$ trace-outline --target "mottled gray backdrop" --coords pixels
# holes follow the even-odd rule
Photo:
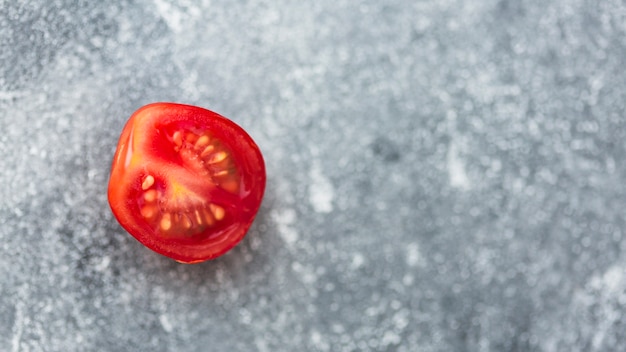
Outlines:
[[[5,351],[536,351],[626,351],[626,3],[622,0],[317,0],[125,0],[108,2],[69,0],[0,0],[0,350]],[[143,247],[119,227],[109,209],[105,195],[110,164],[121,128],[135,109],[154,101],[174,101],[207,107],[235,120],[255,138],[265,155],[268,175],[267,191],[259,216],[245,240],[225,257],[199,265],[180,265]]]

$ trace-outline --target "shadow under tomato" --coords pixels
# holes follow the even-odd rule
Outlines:
[[[271,202],[264,200],[251,227],[242,241],[227,253],[217,258],[196,264],[182,264],[151,251],[137,242],[133,247],[143,247],[138,249],[132,248],[141,252],[141,260],[137,263],[145,274],[150,277],[150,282],[167,291],[174,291],[178,295],[193,295],[201,292],[210,298],[210,292],[223,292],[234,288],[245,291],[256,285],[268,285],[267,280],[272,270],[272,253],[280,248],[280,241],[273,232],[269,231]]]

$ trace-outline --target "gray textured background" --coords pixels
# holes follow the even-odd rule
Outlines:
[[[305,1],[219,0],[23,1],[0,0],[0,347],[2,351],[626,351],[626,5],[623,0],[471,0]],[[173,101],[205,106],[237,121],[256,139],[266,158],[269,184],[260,214],[246,239],[236,249],[215,261],[193,266],[179,265],[144,248],[121,229],[110,213],[105,193],[112,156],[122,125],[134,110],[153,101]]]

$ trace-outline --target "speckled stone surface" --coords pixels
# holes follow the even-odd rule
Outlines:
[[[292,1],[228,0],[0,1],[0,351],[625,351],[626,335],[626,3],[621,0],[484,0]],[[185,266],[147,250],[121,229],[108,209],[106,190],[111,159],[123,124],[136,108],[154,101],[173,101],[203,106],[229,117],[248,130],[265,154],[268,176],[267,191],[259,216],[245,240],[225,256],[204,264]]]

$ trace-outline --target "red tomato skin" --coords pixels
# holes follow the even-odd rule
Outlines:
[[[214,112],[200,107],[174,103],[154,103],[142,107],[133,114],[123,128],[113,160],[108,188],[108,198],[113,214],[124,229],[145,246],[158,253],[183,263],[197,263],[216,258],[229,251],[243,239],[259,210],[265,189],[266,175],[263,157],[258,147],[249,135],[239,126],[230,120]],[[193,199],[203,196],[203,204],[215,204],[224,210],[224,220],[191,236],[176,234],[164,235],[162,229],[142,216],[140,201],[143,190],[142,183],[148,175],[154,179],[155,187],[161,187],[164,194],[177,194],[175,184],[185,185],[183,194],[190,193]],[[175,144],[164,136],[179,129],[206,132],[226,150],[236,169],[236,177],[232,176],[231,184],[237,184],[227,191],[200,175],[193,174],[173,148]],[[156,204],[167,203],[168,199],[160,201]],[[187,218],[195,219],[191,213]]]

